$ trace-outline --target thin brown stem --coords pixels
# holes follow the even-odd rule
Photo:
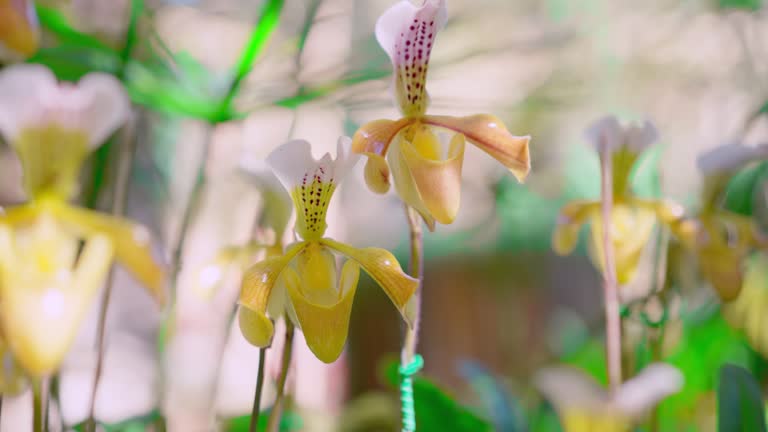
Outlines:
[[[266,355],[267,347],[261,347],[259,350],[259,363],[257,373],[257,378],[251,415],[249,428],[249,432],[256,432],[257,430],[260,413],[260,405],[263,388],[264,378],[264,366]]]
[[[621,361],[621,329],[620,306],[613,246],[611,217],[613,205],[613,199],[611,155],[606,151],[601,158],[601,185],[603,238],[604,268],[604,297],[606,321],[606,358],[609,387],[612,394],[616,393],[622,382]]]
[[[118,154],[116,180],[115,178],[111,214],[122,217],[126,209],[129,181],[134,159],[137,140],[135,134],[134,122],[132,118],[124,128]],[[97,358],[92,387],[88,418],[86,424],[86,430],[93,432],[96,430],[95,409],[98,388],[103,371],[104,358],[106,341],[106,324],[108,308],[115,277],[113,265],[110,272],[105,288],[101,298],[97,329],[96,344]]]
[[[286,319],[286,332],[281,361],[281,369],[277,384],[277,389],[276,398],[269,417],[266,429],[267,432],[278,432],[282,416],[284,401],[284,396],[285,384],[290,366],[293,348],[294,326]]]
[[[413,297],[414,307],[415,312],[412,327],[407,328],[405,334],[404,343],[401,354],[401,363],[405,365],[409,364],[413,359],[415,355],[418,342],[418,333],[420,324],[421,312],[421,290],[423,278],[423,234],[421,217],[416,210],[406,204],[406,213],[409,226],[410,240],[410,258],[409,269],[411,276],[418,279],[419,285]]]

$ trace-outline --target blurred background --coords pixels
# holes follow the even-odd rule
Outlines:
[[[569,200],[599,197],[599,162],[582,135],[586,125],[608,113],[655,122],[661,138],[635,176],[638,186],[696,208],[701,183],[695,156],[725,142],[763,143],[768,127],[763,119],[752,120],[768,95],[768,19],[758,0],[577,0],[450,0],[448,25],[437,37],[428,78],[432,114],[495,113],[515,135],[531,135],[533,171],[525,185],[520,185],[498,163],[474,147],[467,146],[461,209],[456,222],[426,234],[426,263],[420,352],[426,360],[424,374],[480,416],[495,419],[496,430],[508,430],[493,407],[499,397],[511,397],[509,416],[530,405],[530,375],[542,366],[563,360],[600,369],[602,350],[601,278],[588,259],[583,241],[573,256],[559,257],[550,250],[551,236],[560,207]],[[174,308],[161,311],[133,280],[120,272],[110,302],[105,373],[95,408],[100,422],[116,423],[162,411],[172,430],[204,430],[212,414],[220,424],[250,412],[259,351],[245,342],[232,318],[239,287],[239,271],[230,272],[216,288],[200,290],[199,273],[224,247],[247,243],[264,204],[252,168],[279,144],[296,137],[310,140],[316,157],[335,150],[336,139],[372,119],[398,117],[390,95],[391,64],[372,36],[377,17],[393,3],[389,0],[286,0],[269,43],[244,79],[233,103],[241,117],[218,122],[197,114],[220,99],[264,5],[260,0],[147,1],[140,17],[132,60],[122,63],[94,48],[84,50],[54,25],[57,18],[120,52],[131,17],[131,0],[38,0],[37,5],[43,32],[42,49],[30,60],[49,64],[62,79],[75,79],[92,69],[123,76],[135,107],[133,125],[93,155],[82,181],[82,204],[109,209],[120,140],[136,139],[137,147],[128,196],[128,216],[152,228],[158,253],[170,262],[180,235],[185,235]],[[289,384],[301,430],[397,430],[399,403],[384,370],[399,352],[402,327],[399,316],[381,290],[366,275],[356,295],[347,350],[337,363],[324,366],[300,342]],[[392,192],[381,197],[367,190],[363,181],[363,162],[336,192],[328,223],[332,236],[358,246],[378,246],[394,251],[402,264],[408,261],[407,224],[401,202]],[[92,311],[59,378],[60,414],[68,426],[84,421],[90,396],[98,303]],[[19,165],[7,145],[0,155],[0,206],[23,202]],[[29,393],[3,400],[2,431],[19,431],[29,419]],[[280,366],[267,355],[267,404]],[[690,305],[711,305],[714,295],[706,287],[693,296]],[[188,222],[184,218],[191,201],[195,202]],[[636,285],[649,284],[642,271]]]

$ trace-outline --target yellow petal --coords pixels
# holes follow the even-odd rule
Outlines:
[[[33,204],[25,204],[0,210],[0,223],[9,225],[15,227],[28,224],[35,220],[40,215],[42,208]]]
[[[434,133],[425,128],[415,133],[413,144],[403,141],[400,148],[422,202],[432,217],[442,224],[448,224],[452,223],[458,212],[460,204],[461,182],[461,175],[465,144],[464,136],[460,134],[455,134],[451,141],[447,159],[438,161],[439,144]]]
[[[279,278],[291,260],[305,247],[307,243],[301,242],[289,248],[283,256],[270,257],[251,266],[244,274],[239,299],[240,310],[239,319],[240,328],[247,340],[254,345],[262,347],[270,344],[273,332],[272,322],[265,316],[272,292]]]
[[[263,311],[257,311],[243,305],[238,309],[238,323],[241,331],[245,339],[251,344],[258,347],[265,347],[270,346],[274,332],[274,326],[272,322]]]
[[[40,36],[34,7],[30,0],[0,0],[0,48],[5,47],[20,58],[25,58],[34,54],[38,47]]]
[[[520,182],[524,181],[530,171],[529,146],[530,136],[513,136],[496,116],[485,114],[466,117],[434,116],[425,116],[419,120],[424,123],[452,130],[465,135],[466,139],[502,163]]]
[[[310,349],[320,360],[326,363],[330,363],[336,360],[343,350],[348,334],[350,314],[359,276],[359,264],[349,259],[343,267],[336,301],[326,302],[318,302],[305,295],[306,291],[301,288],[306,286],[306,281],[290,268],[285,269],[284,281],[298,321]]]
[[[389,167],[384,157],[372,153],[368,153],[368,159],[365,164],[364,177],[367,185],[371,191],[380,194],[386,193],[390,187],[390,180],[389,182],[390,172]]]
[[[17,139],[12,144],[20,159],[23,171],[24,190],[32,197],[39,197],[45,195],[52,195],[66,200],[72,197],[77,191],[77,184],[80,168],[89,152],[88,143],[89,138],[85,130],[66,129],[54,124],[40,128],[26,128],[21,130]]]
[[[398,133],[404,128],[415,121],[415,119],[403,118],[398,120],[376,120],[368,123],[362,126],[355,132],[352,142],[352,151],[356,153],[367,154],[373,154],[383,156],[387,153],[389,146]]]
[[[328,238],[323,238],[320,242],[337,251],[360,264],[364,269],[382,288],[401,313],[410,327],[413,323],[412,311],[406,307],[409,300],[418,288],[419,281],[405,274],[394,256],[386,250],[378,248],[368,248],[358,249],[346,244],[340,243]]]
[[[698,254],[699,266],[702,273],[706,279],[710,282],[720,298],[724,301],[730,301],[737,298],[742,287],[744,270],[744,262],[745,254],[736,249],[716,245],[709,247],[705,247],[699,250]]]
[[[586,220],[592,213],[599,211],[600,203],[596,201],[575,201],[567,204],[561,209],[553,235],[552,239],[553,249],[557,254],[566,255],[572,252],[578,240],[579,231]]]
[[[403,202],[417,211],[422,217],[430,231],[434,231],[435,227],[435,218],[431,213],[424,202],[415,181],[401,148],[407,144],[406,140],[401,135],[392,145],[392,147],[387,156],[392,170],[392,175],[398,195]]]
[[[165,287],[166,273],[164,267],[152,255],[149,231],[143,226],[124,219],[68,205],[62,202],[50,201],[45,204],[58,219],[85,236],[97,234],[105,234],[112,242],[115,249],[115,257],[138,281],[144,285],[159,304],[164,305],[166,296]]]

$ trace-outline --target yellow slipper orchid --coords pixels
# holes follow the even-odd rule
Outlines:
[[[32,56],[37,50],[40,40],[39,26],[33,0],[0,0],[0,62],[7,61],[18,61]]]
[[[164,301],[164,270],[153,257],[150,247],[150,237],[147,229],[127,220],[72,206],[67,201],[76,195],[80,169],[87,156],[100,145],[125,122],[130,114],[130,102],[119,81],[109,75],[97,73],[86,74],[77,84],[59,83],[51,71],[43,65],[14,65],[0,71],[0,133],[17,153],[22,164],[24,189],[31,200],[26,204],[8,209],[0,217],[0,222],[17,228],[31,225],[42,213],[55,218],[63,227],[84,237],[100,234],[108,237],[112,242],[117,260],[127,268],[150,292],[160,303]]]
[[[459,209],[461,172],[466,139],[505,165],[519,181],[523,181],[530,170],[528,143],[531,138],[511,135],[498,118],[487,114],[466,117],[434,116],[425,114],[429,99],[426,89],[426,79],[431,50],[438,31],[443,28],[447,20],[445,0],[426,0],[420,7],[407,0],[401,0],[385,12],[377,21],[375,33],[380,46],[386,51],[394,67],[394,99],[404,117],[398,120],[376,120],[362,126],[353,137],[353,151],[368,156],[365,171],[366,183],[373,192],[386,193],[390,185],[390,173],[394,180],[396,190],[402,200],[420,213],[431,231],[436,223],[451,224]],[[444,149],[435,131],[445,131],[453,133]]]
[[[625,127],[621,126],[615,117],[608,117],[598,121],[588,129],[587,136],[594,144],[601,157],[612,157],[613,206],[610,218],[610,227],[615,256],[617,279],[620,284],[627,284],[634,278],[643,251],[657,220],[667,224],[673,224],[683,216],[684,210],[682,206],[665,200],[653,200],[641,199],[633,196],[629,183],[630,173],[640,154],[656,140],[657,133],[654,127],[648,122],[641,126],[631,124]],[[585,200],[570,202],[561,209],[552,240],[555,252],[562,255],[569,254],[576,245],[579,232],[583,224],[589,222],[591,231],[590,256],[595,266],[602,271],[604,267],[603,248],[603,233],[604,225],[600,200]]]
[[[702,194],[702,207],[698,217],[673,226],[673,231],[686,247],[694,252],[698,260],[701,271],[723,301],[728,302],[737,298],[744,283],[745,262],[752,250],[768,248],[768,240],[751,218],[725,210],[720,205],[730,179],[747,163],[768,157],[768,146],[749,146],[738,144],[726,144],[701,155],[698,159],[697,164],[705,179]]]
[[[567,367],[556,367],[544,369],[536,373],[534,380],[536,386],[553,405],[559,416],[565,432],[627,432],[662,399],[679,391],[683,384],[683,376],[675,367],[661,363],[655,363],[648,366],[633,378],[623,383],[617,392],[611,395],[590,377],[578,369]]]
[[[270,343],[274,329],[268,314],[276,318],[282,311],[273,312],[271,305],[277,299],[287,300],[285,307],[287,314],[302,330],[311,351],[322,361],[328,363],[335,361],[342,352],[347,336],[351,309],[361,267],[383,288],[409,325],[413,319],[409,301],[418,286],[418,281],[404,273],[394,256],[386,250],[375,248],[358,249],[325,237],[327,209],[337,185],[357,160],[357,156],[350,153],[350,139],[342,136],[339,141],[335,161],[327,153],[319,160],[312,159],[310,143],[302,140],[290,141],[277,149],[266,159],[278,178],[290,193],[297,213],[296,232],[301,240],[287,248],[281,256],[271,256],[249,268],[244,277],[241,291],[239,323],[245,338],[255,346],[266,346]],[[335,254],[348,257],[339,274]]]
[[[25,371],[36,378],[48,376],[57,370],[75,338],[79,327],[99,289],[105,281],[113,256],[112,244],[105,235],[86,236],[84,246],[79,250],[81,237],[68,232],[52,218],[43,215],[27,228],[16,229],[0,224],[0,318],[10,349]]]

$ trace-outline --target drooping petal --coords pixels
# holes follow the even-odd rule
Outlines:
[[[390,57],[394,67],[394,89],[396,102],[406,117],[418,116],[424,113],[428,104],[428,97],[425,87],[426,78],[430,55],[437,32],[444,27],[447,20],[447,10],[444,0],[426,0],[420,7],[408,0],[401,0],[386,11],[377,22],[375,32],[378,42]]]
[[[644,368],[639,374],[624,383],[612,399],[613,404],[623,413],[631,418],[636,419],[646,413],[664,398],[680,391],[684,383],[684,378],[680,371],[673,366],[662,363],[653,363]]]
[[[337,292],[335,298],[322,299],[310,297],[306,279],[306,275],[299,276],[293,269],[287,268],[284,275],[287,291],[308,346],[318,359],[326,363],[330,363],[336,360],[343,350],[348,334],[350,314],[359,276],[359,264],[349,259],[343,266],[339,287],[332,290]],[[337,270],[333,264],[333,271]]]
[[[552,240],[553,249],[557,254],[566,255],[572,252],[578,240],[579,231],[590,215],[600,210],[600,202],[591,200],[589,201],[576,201],[566,204],[560,211]]]
[[[114,244],[116,258],[138,281],[144,285],[159,304],[164,304],[166,296],[164,284],[166,275],[164,267],[154,258],[151,249],[150,232],[143,226],[124,219],[72,206],[56,201],[49,201],[46,208],[58,219],[82,235],[86,236],[100,234],[107,236]]]
[[[364,170],[364,178],[369,189],[375,193],[382,194],[388,192],[390,185],[390,170],[387,162],[385,158],[376,154],[369,153]]]
[[[34,220],[42,211],[42,207],[36,205],[26,204],[22,204],[14,207],[6,208],[0,210],[0,223],[14,227],[27,224]]]
[[[279,147],[268,156],[267,162],[272,168],[278,178],[289,191],[293,199],[297,212],[296,230],[303,239],[318,239],[323,235],[327,227],[326,220],[326,212],[332,196],[337,184],[357,162],[358,155],[351,153],[351,140],[346,137],[340,137],[337,147],[337,155],[334,161],[327,152],[320,160],[315,160],[312,156],[309,142],[302,140],[291,141]]]
[[[0,133],[11,145],[16,140],[19,130],[29,124],[30,117],[37,109],[41,102],[39,96],[40,92],[50,92],[55,90],[57,86],[57,81],[55,76],[47,67],[36,64],[20,64],[4,68],[0,72]]]
[[[395,257],[388,251],[378,248],[367,248],[359,249],[324,237],[320,242],[329,247],[336,250],[361,265],[364,269],[382,288],[401,313],[409,327],[413,322],[412,311],[406,306],[418,287],[419,281],[404,273]]]
[[[92,72],[84,76],[77,84],[77,90],[83,93],[88,102],[80,113],[82,127],[88,131],[89,141],[89,147],[92,149],[99,146],[105,142],[107,138],[126,122],[130,114],[130,102],[127,94],[119,80],[113,76],[105,73]]]
[[[352,151],[356,153],[367,154],[373,154],[382,156],[386,155],[389,147],[399,132],[416,121],[414,119],[404,118],[397,120],[377,120],[367,123],[359,128],[355,133],[352,140]]]
[[[465,117],[435,116],[423,116],[420,122],[451,130],[464,135],[467,140],[503,164],[516,177],[518,181],[523,182],[529,173],[531,167],[529,155],[529,136],[515,136],[511,134],[497,117],[487,114],[482,114]]]
[[[269,304],[271,294],[281,275],[291,260],[306,246],[303,242],[294,245],[288,249],[284,255],[267,258],[249,268],[244,274],[238,303],[241,307],[239,314],[239,324],[244,337],[253,345],[262,347],[270,345],[274,329],[272,323],[266,315],[267,308]]]
[[[0,0],[0,60],[21,60],[34,54],[38,47],[40,38],[38,21],[32,0]]]
[[[421,199],[430,215],[443,225],[452,223],[458,212],[460,204],[461,182],[461,174],[464,154],[465,140],[462,134],[455,134],[451,141],[446,160],[440,160],[438,152],[439,144],[436,136],[426,128],[417,132],[412,143],[405,141],[401,143],[400,149]]]
[[[392,144],[391,149],[387,156],[398,196],[404,203],[413,208],[420,214],[430,231],[434,231],[436,219],[427,208],[417,187],[413,176],[403,153],[400,147],[405,144],[405,139],[401,136]]]
[[[737,298],[743,285],[745,261],[747,255],[747,251],[743,249],[732,248],[722,244],[715,244],[702,247],[697,251],[697,256],[699,263],[699,267],[703,275],[711,284],[720,298],[726,302],[731,301]]]

